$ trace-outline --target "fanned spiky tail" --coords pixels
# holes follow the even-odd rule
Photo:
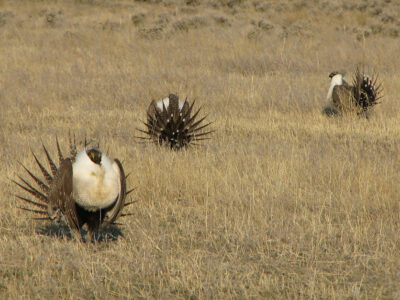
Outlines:
[[[357,106],[361,108],[363,111],[367,111],[370,108],[379,103],[379,100],[383,97],[382,92],[383,88],[382,87],[382,83],[378,81],[378,75],[373,75],[370,77],[366,75],[364,71],[360,71],[357,67],[353,80],[354,92],[354,96]]]
[[[186,147],[194,142],[209,139],[208,135],[213,132],[212,130],[208,131],[203,130],[211,124],[211,123],[202,124],[206,117],[204,117],[199,120],[196,119],[201,109],[201,107],[191,116],[195,102],[194,100],[190,106],[188,100],[182,101],[175,95],[170,93],[169,97],[159,101],[152,101],[147,111],[147,123],[144,123],[147,130],[137,130],[149,136],[145,137],[137,137],[141,139],[153,141],[161,145],[167,145],[172,149],[180,149]]]
[[[53,216],[50,216],[48,212],[49,200],[49,195],[50,187],[53,181],[53,177],[57,172],[58,168],[57,167],[43,143],[42,144],[50,170],[49,172],[39,160],[32,150],[32,154],[42,174],[45,179],[46,183],[41,180],[38,175],[35,174],[27,168],[21,163],[20,163],[26,172],[33,180],[37,186],[37,187],[30,183],[21,176],[18,175],[20,182],[12,180],[19,188],[32,195],[33,199],[26,198],[20,195],[15,195],[18,199],[24,201],[24,202],[34,206],[40,209],[35,209],[27,207],[18,207],[21,209],[36,214],[43,215],[47,215],[46,217],[34,218],[32,219],[37,220],[48,220],[53,219]],[[61,152],[59,148],[58,139],[57,141],[58,155],[61,162],[62,156]]]
[[[32,195],[33,199],[26,198],[20,195],[15,195],[18,199],[30,204],[41,210],[25,207],[19,207],[20,209],[41,215],[48,215],[45,217],[31,218],[35,220],[55,220],[59,221],[61,217],[60,207],[58,207],[59,203],[52,203],[50,195],[52,186],[57,176],[59,169],[43,142],[42,141],[42,146],[48,165],[47,169],[42,162],[38,158],[36,154],[31,150],[32,155],[44,178],[44,181],[37,175],[20,163],[23,168],[33,181],[35,183],[31,183],[18,175],[20,182],[12,180],[19,188]],[[73,136],[73,141],[70,134],[69,137],[71,159],[74,159],[77,154],[75,136]],[[56,144],[58,160],[58,165],[60,166],[64,159],[58,139],[56,136]],[[36,184],[37,187],[33,186]]]

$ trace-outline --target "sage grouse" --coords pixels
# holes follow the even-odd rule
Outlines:
[[[171,94],[168,97],[158,101],[152,101],[147,110],[147,122],[144,124],[147,130],[137,129],[141,132],[146,134],[146,137],[138,137],[138,138],[152,141],[160,145],[166,145],[173,149],[177,149],[186,148],[189,144],[196,145],[196,142],[209,139],[207,136],[213,131],[204,131],[211,123],[202,124],[206,117],[203,117],[198,120],[196,119],[201,109],[192,114],[194,103],[190,104],[187,100],[183,101],[179,99],[177,95]]]
[[[58,140],[56,140],[59,164],[58,168],[54,162],[45,146],[43,148],[50,170],[46,169],[43,164],[32,151],[33,157],[43,176],[44,180],[22,165],[22,166],[33,181],[32,183],[18,175],[20,182],[13,180],[20,188],[34,197],[32,200],[24,196],[15,195],[21,200],[40,209],[20,207],[24,210],[41,215],[34,220],[51,220],[58,221],[65,220],[70,229],[78,232],[86,224],[91,239],[94,231],[115,223],[118,217],[128,215],[122,213],[122,209],[133,202],[125,203],[126,196],[131,192],[126,190],[126,177],[121,163],[118,159],[110,160],[105,153],[96,148],[87,149],[85,141],[85,148],[77,154],[76,145],[70,140],[70,157],[63,157]]]
[[[377,104],[382,97],[382,84],[378,82],[378,78],[374,75],[370,77],[366,75],[357,68],[354,75],[352,85],[349,84],[345,79],[343,73],[335,72],[330,73],[331,82],[327,97],[329,101],[331,101],[332,108],[325,109],[325,112],[335,114],[340,114],[348,112],[355,112],[358,114],[363,114],[367,115],[368,110]]]

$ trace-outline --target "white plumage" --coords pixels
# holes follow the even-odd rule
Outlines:
[[[332,95],[334,87],[338,85],[343,85],[343,83],[344,79],[342,74],[337,74],[333,76],[332,77],[331,82],[327,97],[328,100],[332,100]]]
[[[169,106],[169,101],[170,101],[169,97],[167,97],[163,99],[156,102],[157,108],[159,108],[162,113],[163,109],[163,102],[165,107],[167,110]],[[184,103],[183,101],[179,99],[178,106],[179,104],[179,110],[183,110],[182,109],[184,105]]]
[[[78,204],[87,210],[92,211],[105,208],[111,205],[117,198],[119,194],[121,186],[119,169],[116,163],[111,161],[102,151],[100,164],[97,164],[90,159],[85,148],[76,156],[75,162],[72,164],[73,170],[73,197]]]

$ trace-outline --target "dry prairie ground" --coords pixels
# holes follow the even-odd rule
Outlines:
[[[400,298],[399,151],[400,130],[399,103],[400,5],[395,1],[289,1],[170,1],[2,1],[0,5],[0,166],[0,299],[53,299],[208,298],[343,299]],[[29,168],[35,168],[29,148],[41,155],[41,139],[55,155],[55,135],[66,149],[69,132],[99,140],[110,156],[120,158],[130,175],[128,185],[136,188],[132,194],[137,203],[129,209],[134,215],[122,221],[127,225],[118,227],[123,236],[93,244],[56,236],[45,224],[31,221],[26,213],[17,209],[16,186],[9,181],[23,172],[18,160]],[[202,146],[179,152],[135,142],[135,128],[140,127],[150,100],[167,96],[171,91],[195,101],[214,122],[213,139]],[[369,120],[349,117],[328,119],[321,112],[326,103],[330,72],[339,68],[351,72],[359,62],[376,70],[384,82],[385,96]]]

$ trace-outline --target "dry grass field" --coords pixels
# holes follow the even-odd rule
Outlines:
[[[71,0],[67,1],[0,1],[0,8],[0,299],[130,299],[147,298],[176,299],[400,299],[400,149],[400,77],[400,4],[396,1],[326,1],[154,0],[128,1]],[[41,141],[56,155],[55,136],[67,150],[69,130],[80,138],[85,136],[99,141],[108,154],[123,161],[126,172],[131,172],[127,185],[136,188],[130,197],[138,203],[128,208],[134,215],[121,220],[125,225],[112,228],[96,243],[86,243],[58,234],[59,227],[30,220],[30,214],[18,209],[21,204],[14,195],[19,189],[9,180],[24,172],[18,161],[37,171],[30,148],[42,158]],[[150,101],[167,96],[171,91],[196,102],[216,130],[210,141],[183,151],[174,151],[151,144],[139,144],[134,137]],[[369,119],[348,116],[331,118],[322,114],[330,81],[327,75],[334,70],[346,70],[350,76],[358,63],[379,73],[384,85],[384,97]]]

